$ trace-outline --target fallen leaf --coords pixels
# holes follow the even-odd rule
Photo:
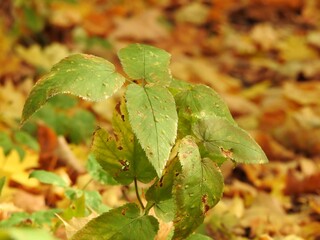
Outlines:
[[[286,181],[286,185],[284,190],[285,194],[290,195],[295,195],[307,193],[318,193],[320,188],[320,171],[316,173],[301,179],[296,175],[294,171],[291,170],[287,175]]]
[[[50,128],[44,125],[40,124],[39,126],[38,124],[38,131],[37,135],[39,144],[40,145],[39,162],[41,169],[48,170],[53,170],[56,166],[58,159],[58,157],[56,153],[58,146],[58,138],[55,132]]]
[[[310,81],[312,82],[298,83],[300,84],[287,82],[284,85],[283,89],[283,93],[285,97],[297,103],[302,105],[317,104],[319,105],[320,87],[320,83],[315,81]]]
[[[31,213],[33,212],[42,210],[47,209],[45,201],[45,196],[43,195],[35,195],[22,190],[16,190],[13,196],[12,202],[13,200],[14,205],[21,209],[22,209],[27,212]]]
[[[21,92],[16,90],[15,86],[13,85],[12,81],[7,81],[4,85],[0,87],[0,122],[4,123],[8,126],[12,128],[16,128],[18,124],[17,125],[17,120],[19,120],[20,119],[25,99],[25,97]]]
[[[7,176],[8,181],[13,181],[27,187],[32,188],[39,186],[39,182],[35,179],[29,179],[29,169],[34,168],[38,166],[38,158],[37,154],[27,149],[24,159],[20,160],[19,153],[14,150],[11,151],[8,156],[5,156],[1,148],[0,150],[0,176]]]
[[[317,58],[317,53],[311,48],[307,45],[306,38],[303,36],[293,35],[289,35],[284,41],[280,41],[277,46],[280,50],[280,54],[284,61],[304,61],[308,60],[309,61]]]
[[[67,48],[65,45],[60,44],[56,43],[52,43],[52,44],[45,47],[46,48],[41,48],[40,45],[35,44],[30,46],[29,48],[24,47],[20,45],[16,46],[16,51],[20,58],[32,65],[39,68],[43,68],[45,71],[49,71],[53,65],[61,60],[71,54],[71,53]]]
[[[161,16],[161,11],[155,10],[149,10],[133,17],[124,19],[123,18],[119,18],[115,20],[115,28],[113,32],[109,36],[110,39],[116,40],[127,39],[140,42],[147,41],[155,42],[160,41],[165,41],[168,37],[168,31],[160,24],[159,19]]]
[[[206,5],[199,2],[193,2],[188,4],[187,4],[178,9],[179,10],[175,12],[175,20],[178,22],[184,22],[191,23],[197,25],[201,25],[205,23],[207,21],[209,13],[209,9]]]
[[[277,42],[279,37],[276,31],[272,25],[268,23],[261,23],[263,24],[258,24],[254,26],[250,33],[250,35],[253,40],[263,51],[267,51],[272,49],[275,48]]]
[[[91,213],[91,214],[85,217],[79,218],[77,218],[73,217],[70,221],[66,221],[58,215],[57,215],[59,218],[63,223],[65,227],[66,231],[67,238],[70,239],[74,234],[85,226],[88,222],[94,218],[98,217],[98,214],[94,212]]]

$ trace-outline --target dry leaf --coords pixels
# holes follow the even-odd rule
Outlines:
[[[317,58],[317,53],[307,45],[306,38],[302,36],[294,35],[290,35],[285,40],[278,43],[278,47],[280,51],[281,56],[284,61],[304,61],[308,60],[309,61]]]
[[[209,15],[209,8],[204,4],[202,4],[198,2],[194,2],[183,6],[175,12],[175,20],[178,22],[184,22],[191,23],[196,25],[200,25],[204,24],[207,20]]]
[[[22,190],[16,190],[13,196],[13,198],[12,200],[15,205],[20,208],[27,212],[31,213],[33,212],[47,209],[45,201],[45,196],[43,195],[35,195]]]
[[[57,215],[58,217],[63,223],[65,227],[66,231],[67,239],[71,239],[72,236],[83,227],[91,220],[94,218],[98,217],[98,214],[94,212],[91,213],[91,214],[86,217],[78,218],[73,217],[70,221],[66,221],[58,215]]]
[[[168,38],[168,31],[160,24],[159,19],[162,13],[157,10],[149,10],[138,15],[134,16],[130,18],[125,19],[121,18],[116,19],[115,24],[115,29],[109,36],[109,38],[115,40],[128,39],[141,42],[145,41],[149,41],[154,42],[163,41]]]
[[[286,186],[285,191],[284,189],[285,194],[292,195],[296,195],[306,193],[319,193],[320,189],[320,171],[312,175],[305,177],[301,179],[296,175],[294,171],[291,170],[287,175],[286,182]]]
[[[287,82],[284,85],[283,89],[283,93],[285,97],[297,103],[302,105],[315,104],[320,105],[320,97],[319,99],[320,93],[320,83],[315,81],[310,81],[312,82],[298,83],[300,84]]]
[[[17,120],[19,120],[20,119],[25,100],[25,96],[19,91],[17,91],[15,87],[11,81],[7,81],[4,85],[0,87],[0,122],[2,122],[9,126],[9,127],[13,128],[17,127]]]
[[[54,43],[50,45],[43,48],[36,44],[32,45],[28,48],[26,48],[20,45],[16,47],[17,54],[25,61],[30,64],[34,66],[42,68],[47,71],[49,71],[53,65],[62,59],[71,54],[70,52],[65,45],[63,45],[56,43]]]
[[[251,37],[255,43],[265,51],[271,50],[271,49],[275,48],[277,42],[279,37],[278,36],[276,31],[272,25],[267,23],[261,23],[263,24],[259,24],[255,25],[251,31]]]
[[[40,124],[38,127],[38,131],[37,135],[39,144],[40,145],[39,162],[41,168],[45,170],[53,170],[56,166],[58,158],[56,153],[58,145],[58,139],[56,133],[50,128],[44,125]]]

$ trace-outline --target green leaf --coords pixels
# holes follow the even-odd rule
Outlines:
[[[39,145],[37,141],[30,135],[27,132],[23,131],[16,131],[14,135],[14,138],[17,143],[28,146],[30,148],[36,151],[39,151]]]
[[[184,91],[190,90],[192,87],[191,83],[190,83],[176,79],[177,78],[173,78],[170,84],[169,89],[171,93],[175,96],[175,95]]]
[[[0,229],[0,239],[3,240],[58,240],[48,232],[46,230],[33,228],[8,228],[6,229]]]
[[[65,135],[69,137],[71,142],[78,144],[82,141],[90,138],[92,135],[96,127],[96,121],[94,115],[90,112],[85,110],[79,109],[80,110],[76,111],[74,115],[70,117],[68,123],[67,122],[66,127],[67,132]]]
[[[6,177],[1,177],[0,180],[0,195],[1,197],[2,190],[4,186],[6,179]]]
[[[0,228],[7,228],[12,227],[21,223],[29,218],[30,218],[30,214],[26,212],[15,212],[11,214],[11,216],[7,219],[5,219],[0,222]]]
[[[196,137],[202,142],[205,151],[211,159],[220,163],[228,159],[238,163],[264,163],[269,162],[265,154],[261,148],[247,132],[239,127],[232,124],[228,121],[222,118],[214,117],[209,117],[199,120],[193,127],[193,131]]]
[[[61,210],[59,209],[50,209],[46,210],[36,211],[32,213],[29,219],[35,224],[39,226],[42,226],[46,224],[51,224],[53,219],[56,218],[56,214],[61,212]]]
[[[85,191],[84,194],[85,194],[85,198],[86,206],[87,206],[91,209],[92,209],[96,212],[100,214],[101,213],[106,212],[110,210],[110,207],[108,207],[102,203],[102,198],[98,191]]]
[[[98,181],[103,184],[110,185],[116,185],[117,183],[108,172],[103,169],[99,163],[98,163],[93,154],[90,154],[87,161],[86,166],[86,168],[91,177],[95,180]]]
[[[16,151],[17,151],[18,155],[19,155],[20,161],[24,161],[23,160],[25,156],[25,152],[24,150],[21,146],[17,145],[14,145],[13,149]]]
[[[28,226],[32,225],[34,228],[34,226],[38,226],[40,227],[46,224],[48,224],[48,225],[52,223],[52,219],[56,217],[55,214],[60,212],[60,210],[56,209],[48,209],[50,210],[45,210],[33,212],[32,214],[24,212],[15,212],[11,214],[9,218],[1,221],[0,224],[0,228],[7,228],[17,226],[21,227],[22,226]]]
[[[14,147],[14,145],[12,141],[9,136],[5,133],[4,132],[0,132],[0,147],[2,148],[5,155],[8,155],[10,152]]]
[[[171,79],[171,75],[169,69],[170,58],[170,54],[163,50],[155,47],[142,44],[132,44],[120,50],[118,54],[119,57],[124,70],[129,77],[136,80],[143,79],[148,83],[151,83],[163,86],[169,86]]]
[[[201,234],[196,233],[198,234],[193,234],[189,236],[186,240],[211,240],[213,239],[209,237]]]
[[[181,173],[181,166],[177,158],[175,158],[169,162],[163,172],[164,172],[160,179],[159,179],[150,187],[146,193],[146,198],[148,202],[147,208],[153,206],[156,214],[159,218],[166,222],[172,221],[174,217],[175,211],[175,205],[174,200],[172,194],[173,185],[177,174]]]
[[[40,15],[34,8],[25,6],[23,9],[24,10],[25,20],[26,25],[34,32],[38,32],[42,31],[45,25],[45,18]]]
[[[76,97],[69,95],[57,95],[52,97],[48,100],[48,104],[49,103],[56,108],[63,109],[69,109],[74,107],[78,104],[78,100]]]
[[[177,208],[174,220],[175,231],[173,239],[185,239],[203,222],[206,212],[216,205],[222,196],[223,190],[223,177],[220,171],[210,159],[201,159],[200,153],[193,137],[187,136],[180,142],[178,157],[180,161],[182,170],[176,179],[173,190]]]
[[[78,96],[91,101],[99,101],[109,97],[124,84],[124,77],[117,73],[116,74],[114,65],[102,58],[85,54],[75,54],[64,59],[55,65],[53,67],[50,72],[42,77],[33,88],[27,99],[23,110],[21,122],[22,124],[35,112],[42,106],[45,104],[48,99],[58,94],[66,93]]]
[[[57,186],[63,187],[67,187],[67,184],[61,177],[54,173],[42,170],[36,170],[30,173],[29,178],[35,178],[39,180],[41,182],[47,184],[51,184]]]
[[[145,183],[149,182],[156,176],[156,172],[148,160],[146,154],[141,147],[137,139],[133,133],[129,123],[127,111],[123,102],[118,110],[114,112],[114,116],[112,122],[115,136],[110,136],[108,132],[102,129],[98,129],[95,133],[91,151],[103,169],[109,173],[115,180],[124,185],[128,185],[135,179]]]
[[[62,217],[63,219],[68,220],[69,220],[74,217],[84,217],[86,212],[86,201],[84,192],[81,190],[75,190],[71,188],[68,188],[68,194],[66,190],[66,195],[69,195],[69,198],[73,200],[72,201],[68,208],[63,212]]]
[[[207,86],[203,85],[195,85],[187,90],[180,93],[175,96],[176,103],[179,117],[179,132],[185,136],[191,134],[191,126],[192,122],[197,121],[197,119],[209,116],[218,116],[226,119],[232,123],[233,125],[237,125],[233,119],[231,114],[226,104],[216,92],[212,89]]]
[[[160,86],[148,86],[142,87],[136,84],[130,84],[126,92],[127,105],[130,123],[134,132],[137,137],[149,160],[157,172],[158,176],[161,176],[162,171],[169,157],[171,149],[175,142],[177,129],[177,123],[178,119],[176,111],[174,99],[168,89]]]
[[[71,238],[71,240],[115,240],[121,240],[125,239],[136,240],[147,240],[154,239],[159,228],[158,221],[152,216],[140,215],[140,209],[136,204],[130,203],[120,207],[112,210],[99,216],[88,223]]]

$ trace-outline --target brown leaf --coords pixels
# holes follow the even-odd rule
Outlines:
[[[91,12],[84,18],[83,25],[84,29],[91,35],[107,36],[110,32],[112,28],[113,24],[110,17],[107,12]]]
[[[283,93],[286,98],[290,99],[290,100],[302,105],[315,104],[319,105],[320,103],[319,99],[320,93],[320,83],[317,81],[311,81],[313,82],[298,83],[300,84],[294,83],[292,83],[288,82],[284,84]]]
[[[163,41],[168,38],[168,33],[166,29],[159,23],[159,18],[161,15],[160,11],[153,9],[155,10],[149,10],[144,12],[139,15],[134,16],[130,18],[125,19],[121,18],[116,19],[115,26],[115,30],[108,36],[112,39],[123,39],[137,41],[150,41],[152,42]]]
[[[266,154],[269,160],[281,160],[285,161],[292,160],[295,156],[294,152],[289,149],[286,148],[274,139],[270,134],[263,132],[259,132],[253,135],[255,139],[262,148]]]
[[[56,152],[58,145],[58,139],[56,133],[50,128],[42,124],[38,125],[38,131],[37,135],[39,144],[40,145],[39,162],[41,168],[45,170],[53,170],[55,167],[57,163],[58,158],[56,154]]]
[[[309,176],[302,178],[304,179],[299,179],[293,170],[292,170],[288,172],[286,180],[286,186],[284,192],[285,194],[290,195],[295,195],[307,193],[319,193],[320,191],[320,172],[318,172]]]
[[[20,208],[27,212],[33,212],[42,210],[46,209],[45,199],[44,195],[36,195],[26,192],[22,190],[16,190],[13,197],[13,200],[12,200],[15,205]]]

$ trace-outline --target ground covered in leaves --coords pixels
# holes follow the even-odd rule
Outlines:
[[[32,86],[41,75],[49,71],[53,64],[72,53],[85,52],[101,56],[116,64],[116,51],[130,43],[136,42],[150,44],[164,49],[172,54],[171,70],[174,77],[187,81],[209,85],[222,95],[239,125],[249,131],[266,153],[270,162],[264,165],[223,165],[225,188],[223,200],[208,214],[204,225],[198,230],[215,239],[320,239],[320,20],[320,3],[316,0],[232,0],[216,1],[160,0],[86,1],[82,0],[18,1],[0,1],[0,224],[2,228],[24,225],[51,229],[57,238],[64,239],[82,224],[65,229],[62,221],[55,216],[63,214],[63,219],[87,215],[80,211],[84,199],[80,198],[71,205],[66,195],[76,194],[76,190],[87,189],[86,202],[96,214],[122,204],[128,200],[135,201],[135,196],[130,186],[123,188],[113,185],[107,187],[100,182],[112,183],[112,179],[104,179],[95,161],[88,156],[92,133],[97,125],[110,129],[110,121],[116,98],[100,103],[89,103],[67,96],[58,96],[43,108],[20,130],[19,123],[24,102]],[[69,185],[64,188],[42,184],[28,175],[35,169],[49,170],[61,176]]]

